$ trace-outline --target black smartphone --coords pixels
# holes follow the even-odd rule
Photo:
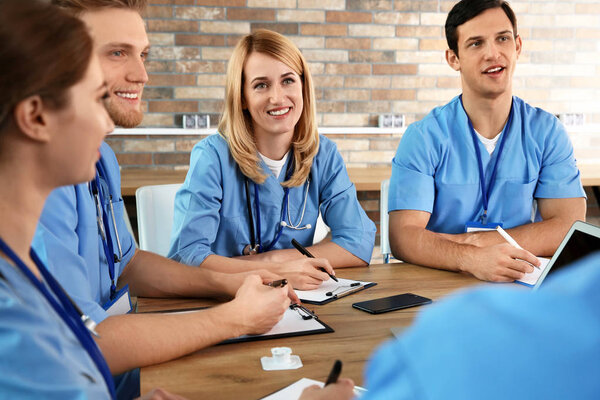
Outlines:
[[[388,297],[359,302],[352,304],[352,307],[374,314],[378,314],[401,309],[427,304],[432,303],[431,299],[420,296],[410,293],[403,294]]]

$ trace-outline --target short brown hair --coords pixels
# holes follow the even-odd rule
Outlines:
[[[57,109],[63,109],[69,102],[68,90],[85,76],[93,50],[93,43],[85,25],[82,21],[45,2],[37,0],[1,0],[0,5],[0,77],[0,127],[5,126],[6,122],[11,120],[14,107],[21,101],[31,96],[39,95],[47,106]]]
[[[147,0],[52,0],[52,3],[62,8],[75,15],[78,15],[85,12],[109,8],[131,9],[143,15],[147,5]]]

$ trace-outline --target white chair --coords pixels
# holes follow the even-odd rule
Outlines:
[[[315,225],[315,232],[313,238],[313,244],[315,244],[321,242],[328,235],[331,230],[330,227],[326,225],[322,217],[321,213],[319,213],[319,215]]]
[[[384,263],[389,263],[391,251],[389,241],[389,226],[388,203],[388,196],[390,179],[386,180],[382,181],[381,185],[380,194],[380,249],[383,257]]]
[[[169,250],[172,225],[174,213],[174,202],[176,193],[182,184],[166,184],[162,185],[143,186],[136,190],[136,202],[138,226],[139,245],[140,249],[150,251],[161,255],[166,256]]]
[[[166,256],[169,250],[172,225],[174,213],[174,202],[176,193],[182,184],[168,184],[164,185],[143,186],[136,190],[136,201],[138,225],[139,249],[150,251],[161,255]],[[313,244],[320,242],[328,235],[330,229],[324,222],[320,213],[318,219],[315,225],[315,233],[313,239]]]

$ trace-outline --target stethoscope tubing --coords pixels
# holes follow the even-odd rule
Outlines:
[[[91,184],[94,200],[96,202],[98,217],[98,227],[102,241],[104,251],[108,266],[109,276],[111,280],[110,293],[110,299],[114,300],[116,293],[115,262],[120,262],[123,256],[121,244],[112,203],[112,195],[109,194],[108,200],[117,244],[119,252],[119,256],[115,255],[113,244],[111,230],[108,220],[108,213],[105,206],[106,198],[103,188],[100,182],[100,177],[103,177],[106,181],[107,173],[99,160],[96,164],[97,173]]]

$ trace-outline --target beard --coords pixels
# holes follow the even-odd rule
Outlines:
[[[125,128],[133,128],[137,126],[141,123],[143,118],[143,114],[140,109],[136,110],[128,110],[126,111],[122,109],[110,99],[106,103],[106,108],[110,117],[113,121],[115,125]]]

